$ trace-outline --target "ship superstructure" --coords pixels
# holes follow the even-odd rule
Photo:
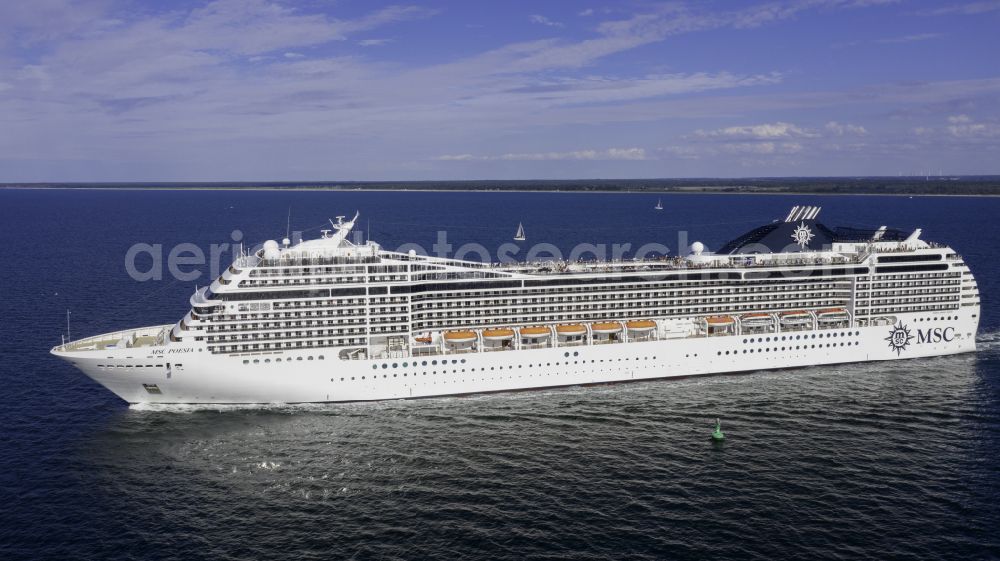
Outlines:
[[[451,395],[949,354],[974,351],[980,304],[976,282],[959,254],[949,248],[921,240],[921,231],[831,229],[817,221],[818,207],[795,207],[782,219],[755,229],[712,252],[696,241],[687,255],[656,260],[491,264],[383,250],[377,243],[354,244],[347,238],[358,216],[346,222],[341,218],[319,238],[298,243],[267,241],[259,251],[238,257],[216,281],[192,294],[190,311],[176,324],[123,331],[66,343],[52,350],[128,402],[229,403],[354,401]]]

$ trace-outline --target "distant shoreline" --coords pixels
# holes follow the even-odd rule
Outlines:
[[[279,191],[386,192],[473,192],[620,193],[654,195],[685,194],[757,194],[802,196],[809,195],[942,196],[1000,196],[1000,175],[900,177],[859,176],[837,177],[791,177],[612,179],[542,180],[487,180],[407,181],[203,181],[177,182],[150,181],[142,182],[66,182],[0,183],[0,189],[157,190]]]
[[[48,187],[0,186],[0,191],[201,191],[238,191],[291,192],[295,193],[312,192],[339,193],[503,193],[542,194],[559,193],[569,195],[589,194],[600,195],[775,195],[798,196],[891,197],[1000,197],[1000,188],[994,193],[928,193],[916,191],[910,192],[891,191],[883,193],[863,192],[796,191],[762,190],[748,191],[706,190],[623,191],[587,189],[418,189],[395,188],[342,189],[299,187]]]

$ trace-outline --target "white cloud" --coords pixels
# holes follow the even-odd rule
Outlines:
[[[682,159],[691,160],[695,160],[701,157],[703,150],[691,145],[670,145],[659,148],[658,150],[671,156]]]
[[[358,41],[358,45],[366,47],[371,46],[381,46],[392,42],[392,39],[384,38],[379,38],[375,39],[367,39]]]
[[[968,115],[963,114],[951,116],[947,119],[950,124],[947,128],[948,132],[955,138],[973,139],[976,138],[988,138],[1000,136],[1000,125],[993,122],[974,122]]]
[[[282,55],[287,59],[298,59],[305,58],[305,55],[300,53],[294,52],[286,52]]]
[[[442,155],[433,159],[443,161],[470,161],[484,159],[486,158],[481,157],[477,157],[471,154],[464,153],[466,154]]]
[[[581,150],[565,152],[517,153],[508,153],[500,155],[476,156],[469,154],[442,155],[433,159],[440,161],[546,161],[573,160],[647,160],[646,149],[634,147],[628,148],[611,148],[604,150]]]
[[[835,121],[831,121],[825,124],[825,129],[833,134],[840,136],[847,134],[859,135],[861,136],[866,135],[869,133],[864,126],[856,125],[848,123],[839,123]]]
[[[586,17],[590,16],[594,14],[594,10],[592,8],[588,8],[579,12],[578,13],[577,15],[581,17]]]
[[[723,151],[735,154],[747,153],[750,154],[792,154],[801,152],[803,148],[801,144],[796,142],[745,142],[741,143],[726,143],[721,146]]]
[[[924,10],[917,13],[920,15],[934,16],[947,15],[976,15],[1000,10],[1000,0],[989,0],[983,1],[959,4],[954,4],[939,8]]]
[[[554,21],[542,15],[537,14],[533,14],[529,16],[529,21],[533,23],[551,27],[563,27],[564,25],[562,22]]]
[[[786,122],[777,122],[757,125],[741,126],[733,126],[707,131],[699,129],[695,131],[695,135],[703,138],[722,137],[727,138],[770,139],[793,138],[797,137],[804,138],[818,137],[817,133]]]
[[[942,37],[944,35],[940,33],[920,33],[897,37],[885,38],[872,41],[877,44],[896,44],[916,42],[924,41]]]

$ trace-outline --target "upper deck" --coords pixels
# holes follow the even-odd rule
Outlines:
[[[357,217],[348,222],[333,223],[335,230],[323,230],[323,237],[291,245],[288,239],[282,245],[270,240],[255,254],[240,256],[220,282],[226,285],[230,275],[253,268],[256,276],[287,276],[305,268],[330,267],[358,272],[373,272],[379,265],[404,265],[414,276],[392,277],[394,281],[442,280],[444,276],[461,272],[464,278],[529,278],[542,276],[585,275],[725,269],[755,269],[769,267],[806,268],[867,263],[872,254],[903,253],[943,247],[923,240],[919,229],[909,234],[883,226],[877,229],[829,228],[816,221],[820,207],[794,207],[783,222],[778,220],[750,231],[721,246],[717,252],[709,251],[701,242],[693,242],[685,255],[613,260],[549,260],[525,262],[490,263],[384,250],[374,241],[357,246],[346,239]]]

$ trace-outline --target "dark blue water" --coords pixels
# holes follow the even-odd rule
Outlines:
[[[663,197],[666,211],[654,213],[655,196],[619,194],[0,191],[0,396],[0,559],[241,559],[422,558],[529,559],[773,559],[777,558],[978,559],[1000,557],[1000,314],[997,306],[1000,199],[693,195]],[[71,309],[74,336],[176,321],[197,281],[134,281],[125,273],[125,254],[134,243],[162,244],[165,254],[178,243],[226,243],[238,227],[251,243],[284,236],[289,207],[293,228],[315,234],[328,217],[362,211],[359,228],[390,249],[411,241],[430,249],[442,229],[455,248],[474,242],[496,251],[523,221],[531,243],[548,242],[565,252],[580,243],[678,246],[679,229],[712,248],[758,224],[781,217],[795,204],[822,205],[825,224],[922,227],[927,238],[958,247],[977,276],[984,304],[979,353],[954,357],[470,398],[339,406],[131,409],[46,352],[65,330],[65,309]],[[728,442],[715,446],[706,439],[716,416],[723,418]]]

